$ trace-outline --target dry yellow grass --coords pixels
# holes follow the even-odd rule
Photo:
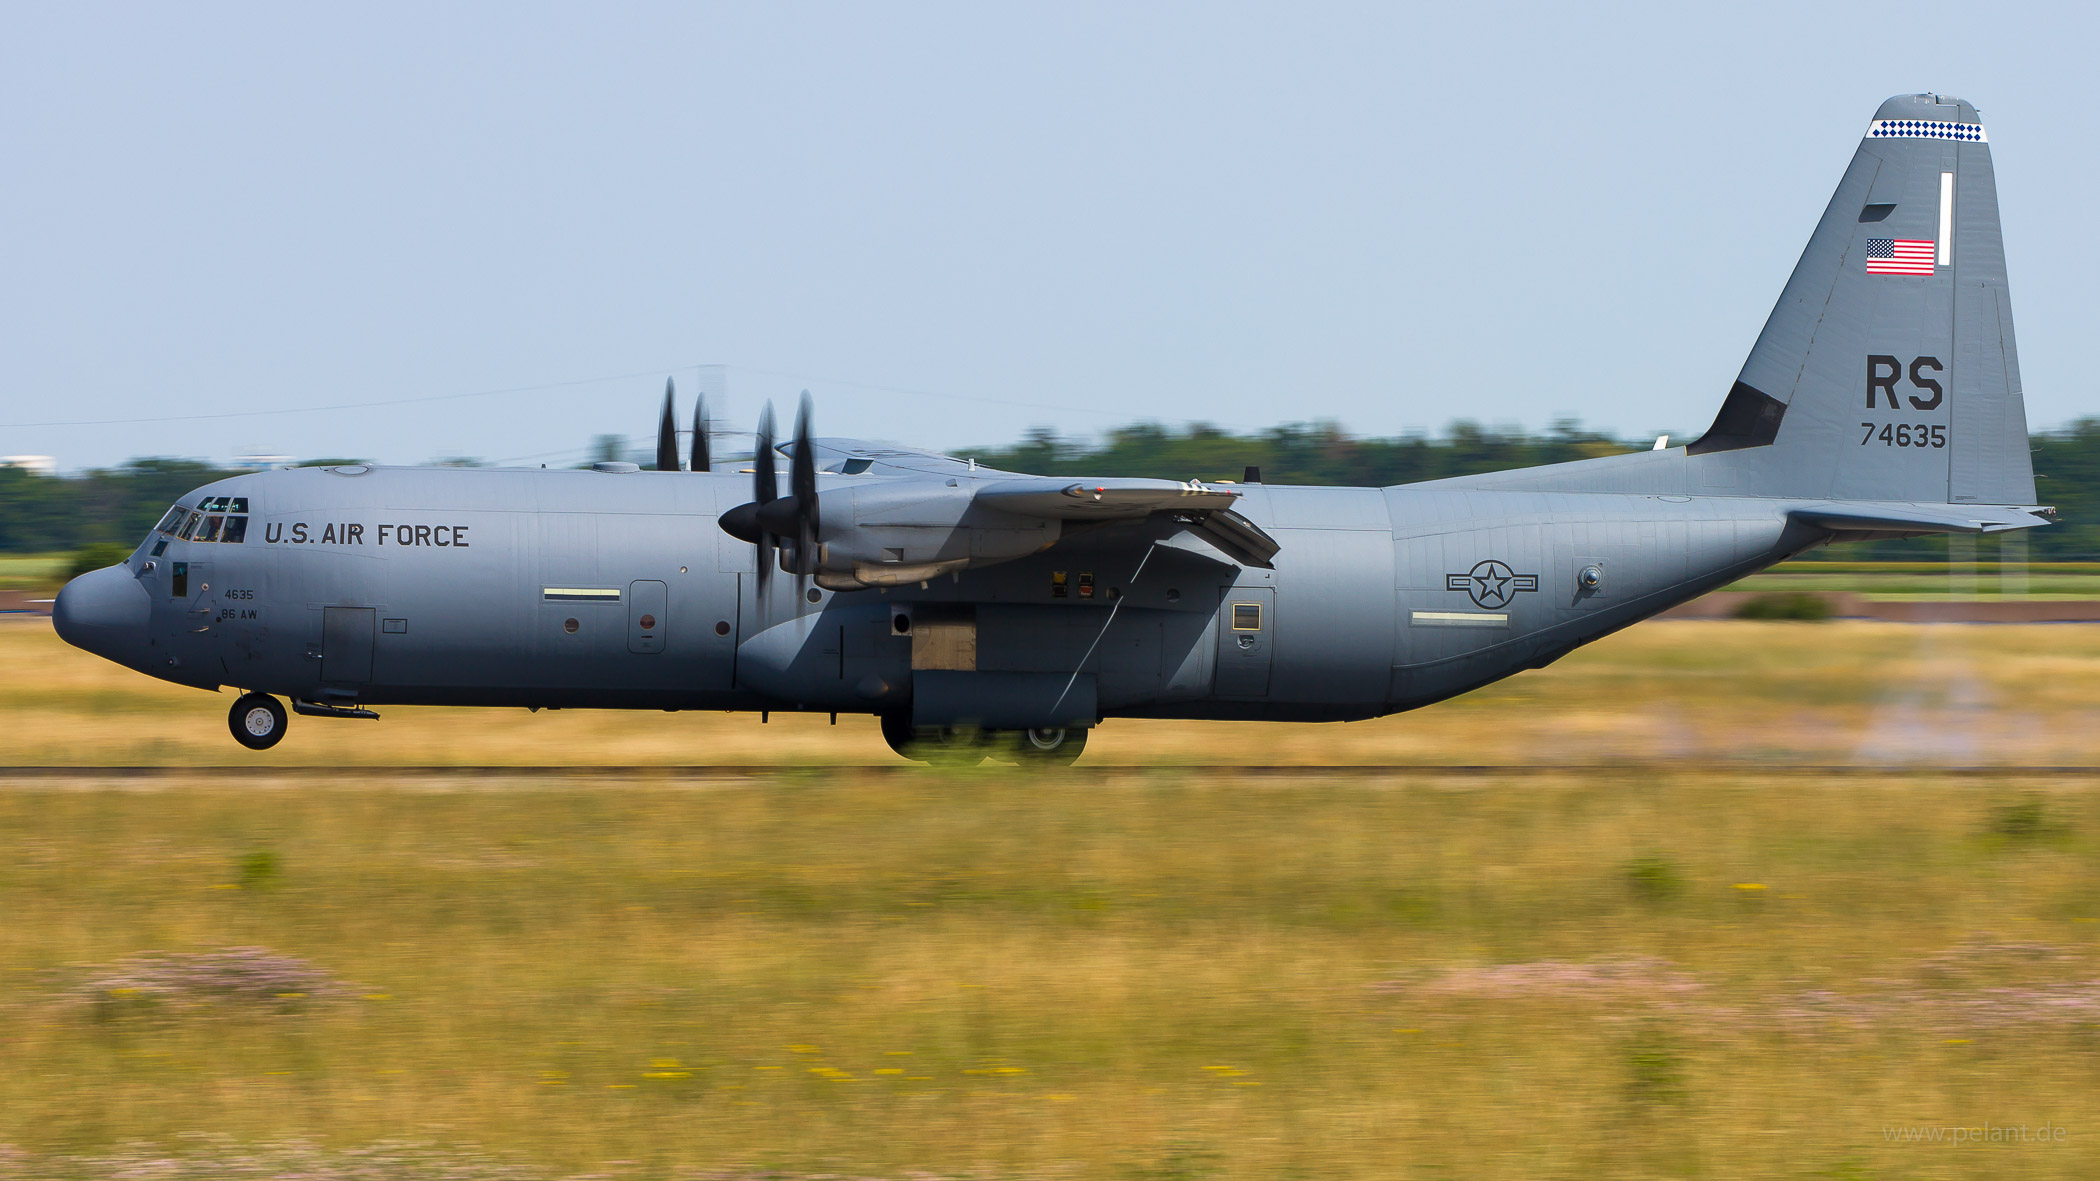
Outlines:
[[[2100,629],[2073,625],[1931,626],[1858,622],[1813,623],[1673,622],[1646,623],[1583,649],[1548,669],[1523,674],[1452,702],[1375,721],[1328,725],[1111,721],[1094,732],[1085,761],[1097,765],[1607,763],[1691,760],[1865,764],[2088,764],[2100,759]],[[0,623],[0,764],[342,766],[500,764],[625,766],[895,764],[869,718],[776,714],[768,726],[751,714],[386,708],[378,723],[295,718],[282,745],[261,755],[234,745],[223,724],[230,698],[167,685],[72,649],[57,640],[46,621]]]
[[[402,1136],[495,1148],[548,1172],[654,1176],[724,1165],[1109,1177],[2085,1176],[2100,1118],[2096,883],[2090,873],[2100,809],[2086,780],[1686,775],[1372,776],[1294,783],[1167,771],[862,779],[849,772],[701,786],[673,780],[257,782],[230,789],[203,778],[48,783],[1,793],[0,930],[0,1141],[43,1154],[204,1133],[353,1145]],[[101,1018],[79,996],[88,969],[146,949],[186,951],[252,944],[303,957],[357,987],[338,1004],[228,1003]],[[1983,1150],[1887,1143],[1885,1127],[1984,1123],[2064,1126],[2069,1143]],[[2023,988],[2032,1001],[1989,1009],[1990,988]]]
[[[2086,1177],[2100,1130],[2100,793],[2085,775],[1932,773],[1933,763],[2093,764],[2096,636],[2089,628],[1683,623],[1645,625],[1481,694],[1407,716],[1339,727],[1110,722],[1074,771],[863,774],[850,764],[894,765],[869,724],[742,716],[393,710],[379,724],[299,720],[279,750],[251,756],[224,734],[225,697],[172,688],[64,648],[41,623],[0,625],[0,759],[11,764],[340,766],[341,774],[222,780],[207,772],[0,779],[0,1135],[38,1161],[200,1133],[351,1147],[404,1136],[509,1153],[543,1175],[666,1177],[714,1167],[1128,1178],[1725,1177]],[[303,958],[355,987],[349,999],[137,1005],[87,992],[96,969],[143,951],[189,952],[254,945]],[[1418,769],[1255,777],[1172,763],[1539,763],[1540,770],[1473,776]],[[2061,1126],[2063,1143],[1965,1146],[1890,1143],[1885,1128]],[[637,775],[515,778],[402,773],[398,764],[638,765]],[[650,766],[779,763],[762,775],[660,776]],[[1783,770],[1802,763],[1892,764],[1849,776]]]

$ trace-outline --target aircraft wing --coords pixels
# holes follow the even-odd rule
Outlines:
[[[974,495],[978,503],[1004,512],[1069,520],[1138,519],[1157,512],[1186,512],[1230,509],[1240,494],[1220,486],[1155,479],[1123,478],[1077,480],[1063,477],[1025,477],[986,482]]]
[[[1794,508],[1788,515],[1796,521],[1839,532],[1970,533],[1996,533],[2051,524],[2043,515],[2054,511],[2037,505],[2032,507],[1888,502],[1833,502]]]
[[[1108,522],[1166,516],[1243,565],[1271,568],[1280,546],[1269,534],[1231,508],[1241,494],[1224,486],[1141,478],[1074,479],[1067,477],[1023,477],[986,482],[974,495],[975,503],[1007,514],[1058,519],[1065,522]]]

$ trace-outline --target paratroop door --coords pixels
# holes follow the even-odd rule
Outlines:
[[[631,652],[645,654],[663,652],[666,637],[667,589],[663,581],[641,580],[630,583],[629,606],[628,646]]]

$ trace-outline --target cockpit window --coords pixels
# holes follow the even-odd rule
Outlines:
[[[195,512],[178,505],[172,508],[156,527],[156,531],[196,542],[240,543],[244,541],[247,527],[248,498],[217,496],[203,499]]]

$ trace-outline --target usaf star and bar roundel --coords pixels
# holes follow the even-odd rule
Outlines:
[[[1487,559],[1479,562],[1466,574],[1453,573],[1446,576],[1446,590],[1467,592],[1475,605],[1485,610],[1498,610],[1508,605],[1518,591],[1538,591],[1539,579],[1538,574],[1516,574],[1509,565],[1499,560]]]

